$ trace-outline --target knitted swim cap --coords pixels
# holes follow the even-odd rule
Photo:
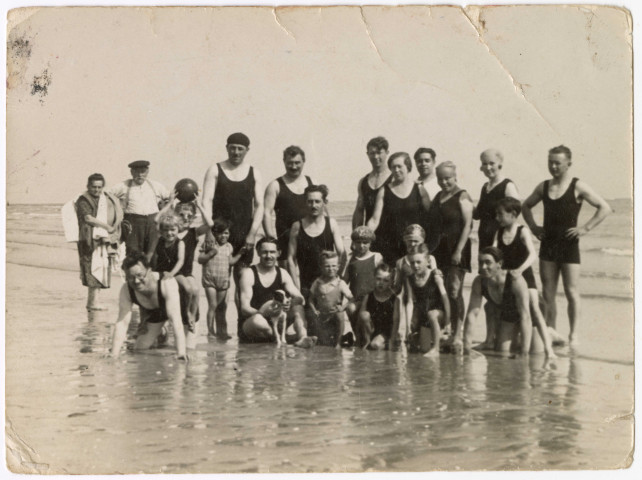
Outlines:
[[[245,146],[245,147],[249,147],[250,141],[248,137],[245,134],[238,132],[230,135],[227,139],[227,145],[229,145],[233,144]]]

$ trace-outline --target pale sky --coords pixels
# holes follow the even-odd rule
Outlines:
[[[129,177],[127,163],[140,158],[152,162],[150,177],[170,187],[180,178],[191,177],[200,185],[209,164],[226,159],[225,140],[230,133],[241,130],[252,139],[247,159],[261,171],[266,182],[282,173],[282,151],[292,143],[306,150],[306,173],[330,187],[330,200],[355,200],[357,180],[370,170],[364,147],[370,138],[381,134],[390,141],[390,152],[405,151],[412,155],[420,145],[435,148],[438,161],[451,160],[458,164],[459,183],[476,198],[485,179],[479,170],[479,152],[492,147],[504,152],[506,173],[526,196],[547,175],[547,149],[562,143],[574,150],[573,173],[590,184],[606,198],[632,197],[632,104],[630,26],[628,16],[620,9],[545,6],[485,7],[479,17],[458,7],[414,7],[258,8],[60,8],[18,12],[23,18],[9,34],[7,121],[7,200],[12,203],[63,203],[84,190],[88,174],[102,172],[110,185]],[[36,76],[48,78],[47,94],[32,93]],[[30,54],[17,48],[29,41]]]

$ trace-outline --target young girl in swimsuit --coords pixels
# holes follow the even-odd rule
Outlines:
[[[348,306],[346,310],[351,324],[352,330],[359,336],[357,325],[358,312],[360,311],[364,297],[373,291],[375,287],[375,270],[383,261],[381,254],[377,252],[371,252],[370,247],[375,238],[375,234],[368,227],[360,226],[354,229],[351,235],[351,253],[348,258],[348,262],[342,279],[348,284],[353,295],[354,299]],[[359,337],[357,343],[361,343]]]
[[[204,208],[199,199],[189,202],[179,202],[176,196],[176,192],[172,192],[170,200],[156,216],[155,220],[159,226],[161,237],[157,246],[155,257],[157,271],[163,272],[163,278],[174,276],[182,291],[191,332],[193,333],[197,319],[199,300],[199,288],[198,283],[192,272],[196,248],[198,244],[198,238],[208,232],[212,225],[212,221],[205,215]],[[167,238],[168,232],[163,238],[162,227],[162,219],[174,217],[178,218],[176,238],[179,242],[176,260],[173,266],[170,259],[173,241]],[[198,208],[204,223],[197,227],[192,226]]]
[[[309,300],[311,309],[314,316],[320,345],[333,346],[338,349],[341,345],[341,341],[347,319],[346,308],[348,304],[353,298],[352,294],[347,284],[338,276],[339,270],[338,253],[331,251],[323,251],[320,255],[321,276],[312,283]]]
[[[226,314],[227,308],[226,298],[230,283],[231,267],[237,263],[244,253],[243,248],[235,255],[233,255],[233,246],[229,243],[230,229],[230,221],[218,217],[213,223],[212,232],[215,238],[216,246],[210,242],[204,242],[197,262],[203,266],[202,279],[202,284],[205,290],[208,302],[207,323],[209,335],[218,337],[223,340],[231,339],[227,332]]]

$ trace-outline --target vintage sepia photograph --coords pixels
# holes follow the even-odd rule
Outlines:
[[[7,471],[16,474],[223,474],[629,470],[634,462],[633,17],[624,6],[548,5],[192,6],[70,6],[14,8],[6,13],[5,450]]]

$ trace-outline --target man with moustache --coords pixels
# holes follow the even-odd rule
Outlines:
[[[135,251],[144,253],[149,261],[152,257],[158,240],[158,232],[154,219],[160,208],[169,198],[169,190],[161,184],[148,178],[150,161],[138,160],[128,164],[132,178],[118,184],[110,189],[110,193],[119,199],[123,208],[124,214],[122,225],[123,232],[122,237],[126,245],[127,256]]]
[[[256,247],[259,258],[259,263],[242,271],[239,282],[240,296],[240,311],[238,329],[239,340],[246,342],[268,342],[274,339],[273,329],[268,318],[272,318],[282,312],[286,312],[286,324],[284,328],[292,324],[295,332],[295,346],[309,348],[316,343],[316,337],[307,337],[307,333],[304,320],[303,307],[304,299],[286,270],[279,267],[277,261],[279,254],[276,239],[268,236],[260,239]],[[274,302],[277,291],[285,293],[285,297],[282,301]]]
[[[262,179],[260,173],[250,165],[244,161],[249,150],[250,140],[244,133],[233,133],[227,139],[226,149],[228,154],[228,159],[210,166],[206,172],[203,184],[203,203],[206,215],[212,219],[223,218],[231,222],[229,243],[233,246],[235,256],[242,248],[244,253],[234,268],[236,273],[242,268],[250,265],[252,261],[255,238],[263,217],[263,198]],[[235,273],[235,280],[239,277]],[[213,242],[213,237],[208,240]]]
[[[277,238],[277,245],[280,252],[279,265],[285,269],[286,264],[290,229],[292,225],[307,214],[307,206],[304,191],[306,187],[313,184],[310,177],[302,175],[305,162],[305,152],[297,146],[288,146],[283,153],[283,161],[285,169],[285,174],[271,182],[266,189],[264,200],[264,211],[263,226],[266,236]]]

